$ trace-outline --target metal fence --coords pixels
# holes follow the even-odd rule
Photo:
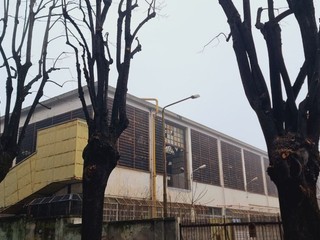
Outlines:
[[[283,235],[282,224],[280,221],[272,222],[230,222],[216,223],[214,221],[206,223],[180,223],[180,239],[183,240],[283,240]]]

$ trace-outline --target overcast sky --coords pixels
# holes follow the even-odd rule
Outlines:
[[[161,107],[193,94],[200,94],[201,98],[187,101],[168,108],[181,115],[257,147],[266,150],[265,142],[256,115],[250,107],[245,96],[241,83],[231,41],[227,43],[222,36],[213,42],[202,51],[204,46],[212,39],[221,32],[228,34],[229,30],[224,13],[216,0],[176,0],[174,1],[166,1],[166,6],[161,10],[161,14],[166,15],[158,18],[151,22],[144,29],[140,37],[144,50],[136,56],[133,62],[130,76],[129,93],[141,97],[153,97],[158,99]],[[300,39],[295,34],[296,23],[290,18],[281,23],[285,36],[283,41],[285,53],[289,56],[288,67],[291,75],[295,76],[300,67],[302,60],[301,56],[302,52],[296,49],[301,49]],[[260,61],[262,69],[267,71],[267,62],[265,46],[261,34],[257,31],[257,46],[260,57]],[[266,0],[256,0],[253,9],[253,18],[254,20],[257,6],[266,6]],[[283,4],[277,7],[287,6],[282,0]]]
[[[201,98],[187,101],[171,107],[170,110],[223,133],[243,141],[261,149],[266,150],[265,142],[256,116],[246,99],[241,83],[238,68],[232,46],[232,42],[226,42],[222,36],[214,41],[203,50],[204,46],[217,35],[221,32],[228,34],[229,30],[224,13],[216,0],[177,0],[173,1],[167,1],[165,6],[160,13],[167,16],[159,17],[144,28],[140,38],[144,50],[136,56],[133,62],[129,87],[129,93],[141,97],[153,97],[158,98],[160,106],[164,106],[175,101],[193,94],[200,94]],[[292,16],[281,22],[283,37],[283,46],[289,73],[294,79],[300,69],[303,59],[301,44],[296,23]],[[254,28],[261,67],[264,71],[266,79],[268,79],[268,71],[266,51],[264,41],[259,31]],[[252,4],[252,18],[254,22],[256,10],[259,6],[266,7],[266,0],[254,0]],[[280,12],[287,6],[286,1],[274,1]],[[234,1],[238,4],[243,1]]]
[[[200,98],[183,102],[167,109],[171,111],[259,148],[266,150],[264,139],[256,116],[246,100],[240,79],[237,65],[232,47],[232,42],[226,42],[222,36],[213,41],[204,50],[203,47],[217,35],[222,32],[228,35],[229,31],[225,16],[217,0],[163,0],[162,9],[156,18],[152,20],[143,28],[138,36],[142,46],[142,51],[134,56],[132,63],[128,91],[132,95],[143,98],[157,98],[161,107],[194,94],[200,94]],[[288,58],[287,62],[290,75],[295,76],[299,70],[302,60],[301,43],[296,31],[296,25],[292,17],[281,23],[283,34],[284,52]],[[258,50],[260,63],[267,80],[267,62],[265,46],[262,36],[257,30],[253,29],[256,33]],[[51,84],[45,88],[44,100],[48,97],[52,97],[60,93],[76,88],[76,82],[70,82],[65,85],[63,90],[57,88]],[[75,73],[71,69],[63,71],[62,81],[76,79]],[[254,0],[252,15],[254,20],[257,7],[266,7],[266,0]],[[285,0],[275,1],[278,7],[286,7]],[[113,1],[111,11],[116,11],[118,1]],[[145,13],[145,9],[139,9],[135,12],[138,16]],[[110,84],[115,87],[116,74],[112,73],[113,79]],[[237,4],[243,2],[236,0]],[[112,12],[109,17],[113,17]]]
[[[140,38],[144,50],[136,56],[133,62],[129,87],[129,93],[141,97],[153,97],[158,98],[161,107],[193,94],[200,94],[200,98],[181,103],[168,109],[202,124],[260,148],[265,149],[263,137],[254,113],[249,106],[243,92],[231,42],[227,43],[222,39],[214,41],[202,51],[204,46],[215,36],[221,32],[228,34],[229,29],[222,11],[216,0],[180,0],[176,1],[167,1],[166,5],[160,12],[166,16],[158,18],[143,29],[143,34]]]

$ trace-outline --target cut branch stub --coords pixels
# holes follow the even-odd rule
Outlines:
[[[276,138],[274,142],[274,149],[271,153],[270,166],[268,172],[272,180],[278,185],[285,184],[289,180],[293,180],[299,182],[299,184],[304,185],[314,184],[316,180],[319,173],[319,165],[320,167],[319,155],[316,148],[314,143],[311,140],[303,138],[297,134],[289,133],[285,135],[277,138]]]

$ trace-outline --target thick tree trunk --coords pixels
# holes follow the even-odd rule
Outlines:
[[[0,182],[2,182],[8,173],[10,169],[15,158],[17,157],[18,153],[18,148],[17,144],[13,143],[12,143],[11,139],[2,137],[0,140]]]
[[[15,159],[16,155],[11,151],[6,151],[0,150],[0,182],[2,182],[8,173],[10,169],[12,166],[13,160]]]
[[[114,143],[110,144],[107,137],[102,135],[96,135],[91,137],[83,152],[84,165],[83,178],[83,191],[82,224],[82,240],[100,240],[102,235],[103,210],[105,189],[107,184],[108,179],[112,171],[115,167],[119,158],[119,155]]]
[[[320,240],[320,214],[319,207],[317,203],[316,192],[316,184],[319,173],[319,154],[315,145],[310,140],[302,138],[292,134],[288,134],[284,137],[278,137],[274,143],[274,149],[270,152],[270,165],[268,172],[271,178],[277,186],[285,238],[287,240]]]

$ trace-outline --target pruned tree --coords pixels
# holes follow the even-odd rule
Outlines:
[[[230,26],[233,46],[246,96],[251,106],[257,115],[265,138],[269,157],[268,173],[271,179],[277,186],[282,220],[284,229],[285,239],[290,240],[313,240],[320,239],[320,214],[316,196],[316,184],[319,173],[319,157],[318,146],[319,142],[320,116],[319,76],[320,64],[319,32],[316,22],[314,4],[312,0],[287,0],[288,8],[283,12],[276,14],[273,0],[268,0],[266,9],[258,8],[256,27],[262,34],[265,40],[268,54],[270,88],[267,87],[266,81],[259,64],[252,31],[250,0],[243,0],[243,18],[239,13],[232,0],[219,0]],[[280,21],[293,14],[299,27],[304,53],[304,61],[297,76],[293,79],[289,76],[284,59],[282,48],[282,39]],[[299,103],[297,97],[305,83],[308,90],[305,98]],[[267,22],[261,21],[262,11],[267,11]]]
[[[58,69],[55,62],[60,58],[57,56],[56,61],[48,63],[48,49],[50,32],[60,17],[53,12],[57,7],[58,0],[42,1],[31,0],[27,1],[18,1],[2,0],[1,3],[2,7],[0,21],[1,32],[0,37],[0,48],[1,60],[0,64],[1,76],[3,80],[2,88],[5,89],[5,98],[5,110],[2,125],[2,133],[0,139],[0,182],[4,179],[12,165],[15,158],[19,153],[19,147],[25,135],[25,131],[31,117],[43,94],[44,87],[49,78],[49,74]],[[23,123],[20,123],[21,114],[21,110],[26,98],[33,92],[37,92],[33,98],[25,120]],[[42,31],[37,29],[41,25]],[[19,128],[20,124],[22,125],[19,134]]]
[[[126,97],[131,61],[135,54],[142,50],[137,35],[140,29],[151,19],[155,17],[155,0],[140,2],[147,7],[146,14],[132,32],[132,12],[138,8],[138,0],[120,0],[117,9],[118,17],[117,17],[115,49],[115,61],[117,73],[117,83],[112,108],[108,109],[108,101],[109,73],[113,60],[109,46],[110,42],[108,38],[109,34],[105,30],[108,14],[113,5],[111,0],[95,1],[86,0],[82,1],[63,1],[63,12],[65,19],[67,42],[75,51],[79,96],[88,126],[88,142],[83,152],[84,165],[83,174],[82,239],[96,240],[101,238],[102,230],[104,195],[109,176],[116,166],[120,156],[117,147],[117,141],[122,133],[127,127],[129,123],[126,113]],[[82,86],[84,77],[89,94],[88,104],[84,95]],[[88,105],[92,106],[93,114],[89,114]]]

